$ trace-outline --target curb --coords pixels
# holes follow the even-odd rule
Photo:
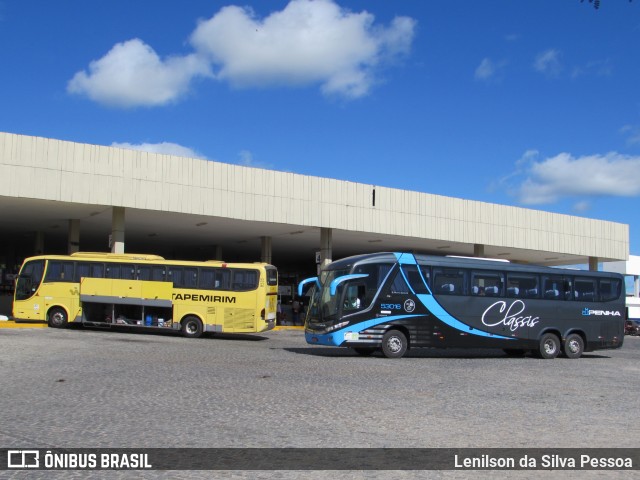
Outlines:
[[[277,326],[272,329],[272,330],[276,331],[287,330],[296,330],[303,331],[305,327],[301,326],[294,326],[280,325],[282,326]]]

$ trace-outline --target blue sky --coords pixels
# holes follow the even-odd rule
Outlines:
[[[0,0],[0,131],[96,144],[121,146],[200,157],[225,162],[621,222],[630,225],[631,254],[640,255],[640,105],[640,0],[601,0],[600,9],[579,0],[456,0],[341,0],[243,1],[83,0]]]

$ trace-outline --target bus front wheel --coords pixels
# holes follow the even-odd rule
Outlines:
[[[197,317],[193,316],[189,316],[184,319],[181,323],[182,324],[181,331],[183,336],[189,338],[200,338],[203,332],[203,327],[201,321]]]
[[[571,359],[575,359],[580,357],[584,350],[584,342],[582,338],[579,334],[574,333],[567,336],[564,342],[563,348],[563,352],[566,357]]]
[[[399,358],[403,356],[408,348],[408,344],[406,336],[400,330],[390,330],[384,334],[382,341],[382,353],[388,358]]]
[[[68,322],[68,317],[66,312],[63,308],[55,307],[50,310],[48,314],[48,326],[55,328],[62,328],[66,326]]]
[[[542,336],[539,344],[539,348],[537,352],[535,352],[539,358],[548,359],[552,359],[557,357],[560,352],[561,348],[560,339],[556,335],[551,333],[547,333]]]

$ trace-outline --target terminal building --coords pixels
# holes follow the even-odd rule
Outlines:
[[[628,260],[624,261],[619,261],[607,263],[603,265],[603,270],[623,274],[626,278],[626,296],[627,318],[640,321],[640,256],[629,255]]]
[[[629,227],[625,224],[338,180],[146,152],[5,133],[0,133],[0,265],[4,286],[25,257],[43,253],[71,253],[77,251],[102,251],[161,254],[164,258],[189,260],[264,261],[278,266],[281,283],[284,289],[294,286],[301,277],[315,275],[318,266],[349,255],[379,251],[407,251],[445,255],[476,256],[543,265],[586,265],[595,270],[601,262],[627,261],[629,253]]]

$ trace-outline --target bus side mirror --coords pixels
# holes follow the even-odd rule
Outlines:
[[[368,277],[368,274],[351,274],[349,275],[345,275],[337,278],[332,281],[330,285],[330,295],[333,296],[335,295],[337,288],[339,284],[349,280],[363,278]]]
[[[299,284],[298,287],[298,296],[303,296],[303,291],[304,285],[309,284],[307,283],[315,282],[315,284],[318,288],[320,287],[320,283],[319,282],[318,277],[313,277],[302,280]]]

